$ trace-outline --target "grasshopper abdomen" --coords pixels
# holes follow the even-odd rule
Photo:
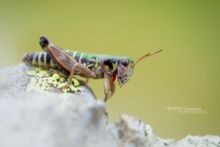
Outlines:
[[[30,53],[27,53],[23,58],[23,62],[30,66],[33,66],[45,68],[57,68],[57,65],[55,61],[51,58],[50,54],[49,54],[45,52],[34,52]]]

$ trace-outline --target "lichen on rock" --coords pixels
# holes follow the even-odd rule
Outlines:
[[[86,84],[78,80],[79,79],[72,78],[72,85],[71,85],[67,88],[63,88],[67,83],[67,77],[61,74],[54,70],[47,70],[39,68],[32,68],[28,70],[27,69],[26,74],[30,77],[30,81],[27,85],[27,91],[34,90],[40,90],[49,91],[57,89],[55,90],[60,90],[60,92],[67,93],[75,93],[80,92],[81,86]]]

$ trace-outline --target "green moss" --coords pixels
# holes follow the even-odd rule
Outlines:
[[[27,91],[35,90],[40,91],[47,91],[56,90],[56,91],[60,90],[60,92],[67,93],[73,93],[80,92],[80,87],[82,86],[82,82],[78,80],[73,78],[72,81],[72,85],[71,85],[67,88],[64,89],[63,87],[67,84],[67,78],[53,70],[46,70],[39,68],[32,68],[26,72],[27,74],[30,78],[30,80],[27,86]]]

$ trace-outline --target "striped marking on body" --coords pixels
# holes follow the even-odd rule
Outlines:
[[[79,63],[82,64],[81,60],[83,57],[84,53],[81,53],[79,60]]]
[[[42,53],[39,53],[37,60],[39,66],[43,65],[42,64],[41,59]]]
[[[38,65],[36,58],[39,58],[37,56],[39,55],[36,53],[34,53],[33,58],[31,64],[34,65]]]
[[[44,62],[43,62],[45,67],[48,67],[47,60],[47,53],[45,53],[47,52],[43,53],[43,56]]]
[[[76,51],[74,51],[72,55],[73,59],[75,57],[76,53]]]

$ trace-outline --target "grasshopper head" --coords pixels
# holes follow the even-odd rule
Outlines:
[[[122,86],[129,80],[133,73],[134,67],[135,66],[131,66],[134,64],[134,61],[131,59],[127,57],[124,57],[120,59],[118,64],[117,75],[118,82],[120,86]]]
[[[155,52],[151,54],[152,53],[148,53],[139,58],[138,60],[134,62],[133,60],[127,57],[124,57],[119,60],[117,72],[117,78],[120,86],[122,86],[129,80],[133,73],[135,66],[136,65],[141,61],[146,58],[158,53],[162,51],[163,50],[159,50]]]

